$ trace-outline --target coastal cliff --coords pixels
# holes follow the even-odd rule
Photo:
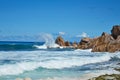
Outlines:
[[[101,35],[101,36],[94,38],[84,37],[86,38],[81,39],[81,40],[79,43],[73,42],[71,45],[69,41],[65,41],[61,36],[58,36],[55,42],[57,44],[60,46],[67,47],[71,47],[72,45],[72,48],[79,49],[92,49],[92,52],[113,52],[120,51],[120,25],[117,25],[113,26],[113,27],[111,31],[111,34],[110,34],[103,32]]]

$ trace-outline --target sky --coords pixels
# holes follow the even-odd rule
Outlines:
[[[120,0],[0,0],[0,40],[21,40],[25,41],[30,40],[28,41],[40,40],[40,36],[38,39],[38,36],[42,33],[49,33],[53,35],[53,36],[62,33],[62,35],[63,35],[69,39],[69,38],[73,38],[76,39],[76,37],[84,36],[84,34],[87,36],[98,36],[102,34],[102,32],[105,32],[110,33],[110,29],[111,30],[113,25],[119,25],[120,23],[120,4],[119,6]]]

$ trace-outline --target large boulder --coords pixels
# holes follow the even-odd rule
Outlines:
[[[115,38],[113,39],[117,39],[117,38],[120,34],[120,25],[117,25],[113,26],[113,27],[111,31],[112,34],[111,35]]]
[[[91,39],[87,37],[82,39],[81,40],[78,46],[79,49],[88,49],[89,48],[89,44],[91,41]]]
[[[60,36],[59,35],[55,41],[55,43],[61,46],[65,46],[65,42],[63,38]]]

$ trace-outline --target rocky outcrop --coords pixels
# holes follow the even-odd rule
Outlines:
[[[68,41],[64,41],[64,39],[60,36],[58,37],[57,38],[55,42],[57,44],[61,46],[67,47],[71,46],[70,42]]]
[[[113,26],[113,27],[111,31],[112,34],[111,35],[115,38],[113,39],[117,39],[117,38],[120,34],[120,25],[117,25]]]
[[[73,48],[78,49],[92,49],[92,52],[111,52],[120,51],[120,26],[119,25],[115,25],[115,27],[114,25],[111,31],[111,34],[106,34],[108,33],[103,32],[101,36],[97,37],[92,39],[87,37],[82,39],[81,40],[78,45],[76,42],[72,44],[72,49]],[[56,40],[56,43],[61,46],[67,46],[67,47],[71,46],[71,44],[67,41],[65,42],[62,37],[59,36]]]
[[[65,42],[63,38],[61,36],[57,37],[57,38],[55,42],[57,44],[61,46],[65,46]]]
[[[79,49],[88,49],[91,41],[91,39],[87,37],[82,39],[81,40],[78,46]]]

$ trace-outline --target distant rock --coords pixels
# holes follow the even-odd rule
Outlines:
[[[117,38],[120,34],[120,25],[117,25],[113,26],[113,27],[111,31],[112,34],[111,35],[115,38],[113,39],[117,39]]]
[[[65,46],[71,46],[70,42],[66,41],[65,44]]]
[[[61,46],[65,46],[65,42],[63,38],[60,36],[59,35],[55,41],[55,43]]]
[[[73,48],[76,48],[74,49],[78,48],[78,46],[77,42],[73,42],[72,44]]]

